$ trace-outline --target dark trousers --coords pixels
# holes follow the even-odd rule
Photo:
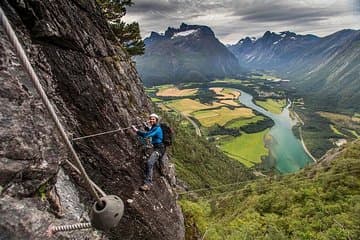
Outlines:
[[[153,147],[153,151],[149,158],[148,158],[146,166],[146,171],[145,173],[146,175],[144,183],[150,184],[152,183],[153,169],[155,164],[158,160],[162,161],[161,160],[165,152],[165,146],[162,144],[155,144]]]

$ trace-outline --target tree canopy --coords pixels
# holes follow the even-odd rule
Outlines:
[[[101,8],[110,25],[110,26],[114,33],[117,41],[121,44],[131,56],[140,55],[144,54],[145,49],[145,45],[141,37],[140,32],[139,24],[137,22],[127,23],[121,20],[126,13],[126,7],[131,6],[134,4],[131,0],[97,0],[97,1]]]

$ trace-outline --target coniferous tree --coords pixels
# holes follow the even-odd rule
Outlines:
[[[140,32],[139,23],[135,22],[128,24],[120,19],[126,14],[126,7],[135,4],[130,0],[96,0],[101,7],[103,12],[109,23],[111,28],[116,36],[117,40],[126,50],[131,56],[140,55],[144,54],[145,49],[145,45],[141,37]]]

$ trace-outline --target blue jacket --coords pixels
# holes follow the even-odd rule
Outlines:
[[[157,124],[153,126],[152,127],[148,132],[137,131],[137,135],[138,135],[144,138],[150,138],[151,136],[151,140],[152,144],[159,144],[163,142],[163,133],[161,128],[159,124]]]

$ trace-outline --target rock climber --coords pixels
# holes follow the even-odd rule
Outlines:
[[[152,113],[149,117],[150,128],[149,130],[145,132],[141,131],[134,126],[132,126],[132,128],[136,133],[138,135],[144,138],[151,138],[151,142],[153,146],[152,152],[150,156],[147,161],[146,168],[144,184],[140,187],[141,190],[146,191],[150,190],[152,183],[153,169],[156,162],[162,158],[165,152],[165,146],[163,143],[163,132],[161,126],[160,128],[159,120],[160,120],[158,115],[154,113]]]

